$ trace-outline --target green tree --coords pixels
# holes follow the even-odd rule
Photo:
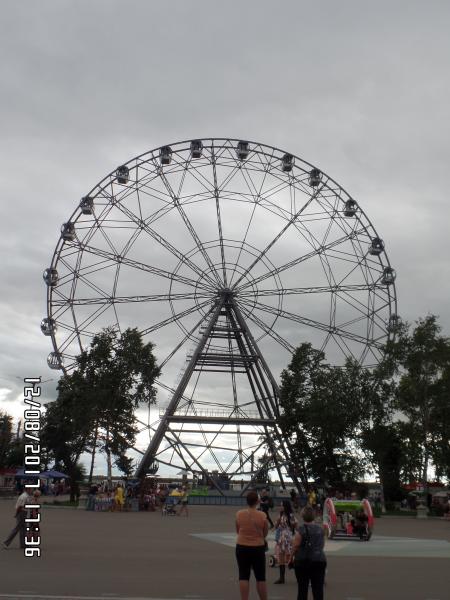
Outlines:
[[[42,444],[50,454],[57,466],[61,465],[63,471],[67,472],[70,479],[71,491],[71,500],[75,500],[76,492],[76,484],[78,477],[78,464],[81,456],[87,447],[91,434],[93,415],[93,407],[89,402],[89,397],[86,391],[85,383],[79,372],[76,371],[70,375],[63,376],[58,383],[58,397],[56,401],[48,403],[42,419],[41,440]]]
[[[255,479],[256,482],[262,484],[270,484],[270,477],[269,470],[272,466],[272,462],[269,460],[269,456],[266,452],[262,456],[258,457],[257,462],[256,471],[257,469],[257,475]]]
[[[359,451],[359,443],[361,412],[361,399],[356,382],[357,366],[349,361],[344,369],[334,368],[324,362],[324,354],[312,348],[311,344],[304,343],[294,351],[292,359],[287,369],[281,374],[280,404],[282,411],[280,426],[291,446],[291,457],[299,468],[304,486],[310,477],[323,484],[335,487],[341,487],[347,483],[357,480],[365,471],[365,458]]]
[[[450,364],[447,364],[444,369],[437,385],[435,398],[430,411],[430,420],[432,424],[431,434],[430,453],[432,461],[435,467],[436,475],[437,480],[444,477],[450,482]]]
[[[127,477],[131,477],[134,469],[134,462],[132,458],[128,457],[124,454],[117,456],[115,464],[120,471]]]
[[[10,465],[8,460],[10,452],[13,437],[12,426],[12,417],[5,412],[0,411],[0,468],[4,468]]]
[[[369,427],[364,427],[362,433],[362,448],[370,454],[372,466],[377,474],[383,490],[384,497],[386,501],[397,501],[401,500],[403,496],[401,488],[402,468],[404,461],[405,450],[404,439],[401,432],[400,424],[392,423],[376,423]]]
[[[89,349],[81,353],[76,360],[76,368],[72,373],[61,378],[58,387],[58,398],[47,410],[44,431],[46,446],[53,452],[55,460],[62,462],[73,480],[75,467],[82,453],[86,451],[94,452],[97,447],[107,455],[110,477],[112,456],[120,458],[120,464],[125,465],[123,458],[128,448],[134,444],[137,429],[135,424],[134,409],[142,403],[146,404],[155,402],[156,392],[153,384],[160,371],[156,363],[151,343],[144,344],[140,333],[135,329],[128,329],[119,337],[114,329],[109,328],[94,336]]]
[[[401,470],[404,453],[404,447],[403,438],[395,416],[396,383],[392,376],[392,363],[387,357],[374,369],[368,369],[356,364],[352,365],[351,379],[349,385],[361,406],[359,427],[360,433],[360,451],[366,456],[368,471],[375,472],[382,486],[385,500],[396,501],[402,499],[401,482]]]
[[[400,332],[397,341],[388,348],[388,352],[393,361],[399,378],[396,396],[398,409],[406,418],[408,424],[404,428],[408,434],[412,460],[408,460],[411,475],[417,474],[426,489],[430,464],[432,460],[440,471],[444,470],[450,440],[449,436],[448,381],[448,374],[450,367],[450,340],[441,335],[441,329],[434,314],[418,320],[412,331],[406,325]],[[417,473],[417,461],[421,466]]]

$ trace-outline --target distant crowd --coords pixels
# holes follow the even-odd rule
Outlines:
[[[114,486],[110,486],[106,480],[99,485],[94,484],[89,489],[86,505],[86,510],[107,511],[115,512],[145,510],[146,511],[153,511],[160,510],[165,514],[183,514],[188,517],[188,511],[187,507],[188,503],[189,491],[187,486],[182,486],[172,489],[163,484],[142,490],[137,485],[124,485],[120,483]]]

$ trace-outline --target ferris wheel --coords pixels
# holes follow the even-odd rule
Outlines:
[[[288,364],[292,351],[304,341],[323,351],[329,364],[342,366],[349,357],[366,367],[377,364],[388,336],[393,336],[398,322],[394,270],[389,263],[385,244],[358,203],[338,183],[315,166],[287,152],[262,144],[243,140],[210,138],[174,143],[149,151],[119,166],[86,194],[63,226],[50,265],[44,272],[48,313],[41,323],[42,332],[52,339],[53,349],[48,358],[50,368],[72,370],[77,355],[101,328],[112,325],[119,332],[128,327],[137,327],[148,340],[154,342],[163,374],[158,384],[171,395],[188,359],[200,344],[217,303],[232,301],[235,316],[227,316],[223,336],[214,335],[206,341],[209,352],[219,356],[227,346],[229,367],[236,324],[242,317],[256,346],[276,374]]]

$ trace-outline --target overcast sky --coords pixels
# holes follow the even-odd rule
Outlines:
[[[318,166],[336,180],[357,200],[385,241],[390,261],[397,271],[398,310],[402,318],[411,321],[430,312],[439,315],[445,334],[450,335],[449,201],[446,180],[450,158],[450,37],[450,5],[447,1],[369,2],[231,1],[223,2],[174,0],[165,4],[141,1],[57,0],[2,1],[0,22],[1,224],[1,252],[0,407],[17,416],[21,413],[21,378],[40,374],[46,380],[58,376],[45,365],[51,345],[38,328],[46,309],[46,289],[41,273],[50,263],[62,222],[67,220],[81,197],[116,166],[149,149],[180,140],[209,136],[248,139],[279,147]],[[55,397],[54,381],[43,385],[43,399]]]

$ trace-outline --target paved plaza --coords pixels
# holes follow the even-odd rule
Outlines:
[[[233,529],[235,508],[218,506],[190,506],[190,517],[161,517],[161,513],[97,513],[71,509],[47,508],[42,509],[42,557],[26,559],[19,548],[17,537],[8,550],[0,550],[0,599],[81,600],[129,599],[136,600],[225,600],[238,598],[237,573],[233,549],[235,541]],[[327,543],[328,566],[326,592],[326,600],[448,600],[450,596],[450,521],[384,517],[376,520],[374,538],[369,542],[338,540]],[[286,586],[272,585],[279,574],[276,569],[268,568],[269,599],[274,600],[296,600],[296,586],[293,573],[289,571]],[[0,500],[0,534],[3,540],[13,525],[14,500]],[[251,598],[257,598],[253,590]]]

